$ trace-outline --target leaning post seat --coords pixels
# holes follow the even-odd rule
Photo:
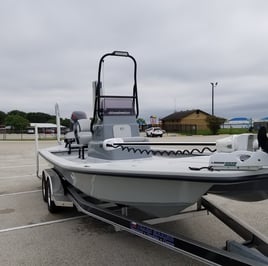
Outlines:
[[[77,129],[75,132],[76,141],[79,146],[79,158],[85,159],[84,158],[84,149],[89,146],[88,145],[88,144],[92,137],[92,134],[90,130],[90,120],[88,119],[79,119],[77,122]]]
[[[78,120],[87,119],[87,116],[85,112],[81,111],[73,111],[71,115],[70,124],[70,132],[68,132],[65,136],[64,143],[65,141],[65,147],[68,147],[69,149],[68,153],[70,154],[71,152],[71,147],[72,143],[79,141],[77,135],[78,129],[77,129],[79,125],[78,124]]]
[[[92,134],[90,130],[90,120],[88,119],[82,119],[78,120],[78,128],[77,132],[78,140],[78,144],[87,145],[89,144],[87,143],[91,140]]]

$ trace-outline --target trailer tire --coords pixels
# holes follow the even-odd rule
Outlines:
[[[47,184],[46,177],[44,172],[43,170],[42,177],[42,194],[44,202],[47,202],[48,201],[47,190]]]
[[[55,205],[55,203],[53,199],[52,198],[52,194],[51,189],[50,182],[48,179],[46,183],[47,187],[47,201],[48,209],[50,213],[57,213],[59,211],[59,207]]]

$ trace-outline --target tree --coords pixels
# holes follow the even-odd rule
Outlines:
[[[143,118],[139,118],[138,117],[137,122],[140,126],[145,125],[146,125],[146,123],[144,119]]]
[[[66,127],[69,128],[70,126],[70,122],[71,124],[70,119],[66,118],[63,119],[61,119],[61,125]]]
[[[61,126],[64,126],[68,128],[70,127],[70,119],[64,118],[65,119],[61,118],[60,117],[60,122]],[[47,122],[47,123],[51,123],[56,124],[56,116],[51,116],[51,117]]]
[[[52,116],[48,114],[40,112],[31,112],[26,114],[26,118],[32,123],[46,123],[50,120]]]
[[[8,126],[12,126],[10,127],[16,130],[20,130],[24,129],[29,125],[29,121],[25,118],[19,115],[15,114],[10,114],[9,116],[8,114],[5,120],[5,124]]]
[[[5,121],[6,115],[3,111],[0,111],[0,125],[3,125]]]
[[[216,135],[217,134],[219,130],[221,125],[225,122],[225,119],[223,118],[218,117],[214,116],[208,116],[206,120],[207,120],[207,125],[213,135]]]
[[[143,118],[139,118],[136,120],[139,126],[139,130],[144,130],[144,128],[146,124],[145,120]]]
[[[9,126],[10,126],[14,129],[24,129],[30,123],[56,123],[56,116],[45,113],[39,112],[32,112],[26,113],[22,111],[17,110],[13,110],[5,114],[4,112],[0,111],[0,125],[5,123],[7,121]],[[62,119],[61,117],[61,125],[68,127],[70,127],[70,119],[66,119],[66,118]],[[20,119],[22,118],[26,119],[24,120]]]
[[[26,113],[22,111],[17,110],[13,110],[9,112],[8,111],[8,115],[18,115],[22,117],[26,118]]]

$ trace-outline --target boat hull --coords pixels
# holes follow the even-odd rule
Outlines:
[[[229,198],[245,201],[253,201],[264,200],[268,198],[268,169],[264,168],[259,170],[250,171],[218,170],[213,171],[208,168],[209,156],[195,156],[172,158],[153,156],[149,158],[118,160],[106,160],[90,157],[83,159],[79,158],[78,153],[74,152],[68,155],[68,150],[60,146],[48,149],[40,150],[39,154],[50,163],[63,178],[76,188],[80,190],[87,195],[100,200],[134,207],[153,215],[159,217],[174,215],[197,202],[204,194],[209,193],[217,194]]]
[[[254,180],[242,183],[233,184],[225,185],[215,185],[210,188],[208,192],[209,193],[225,197],[234,200],[249,202],[256,201],[260,201],[268,199],[268,179],[258,180],[258,183],[255,178]]]
[[[58,169],[64,176],[69,183],[87,195],[100,200],[134,207],[154,216],[161,217],[173,215],[177,214],[184,209],[192,205],[198,201],[202,195],[206,193],[212,185],[212,183],[192,182],[173,180],[138,178],[119,176],[99,175],[73,172],[69,173],[62,169]]]

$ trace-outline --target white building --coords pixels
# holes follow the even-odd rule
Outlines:
[[[226,122],[225,122],[223,127],[226,128],[248,128],[252,127],[252,120],[251,118],[241,117],[235,117],[230,119]]]

